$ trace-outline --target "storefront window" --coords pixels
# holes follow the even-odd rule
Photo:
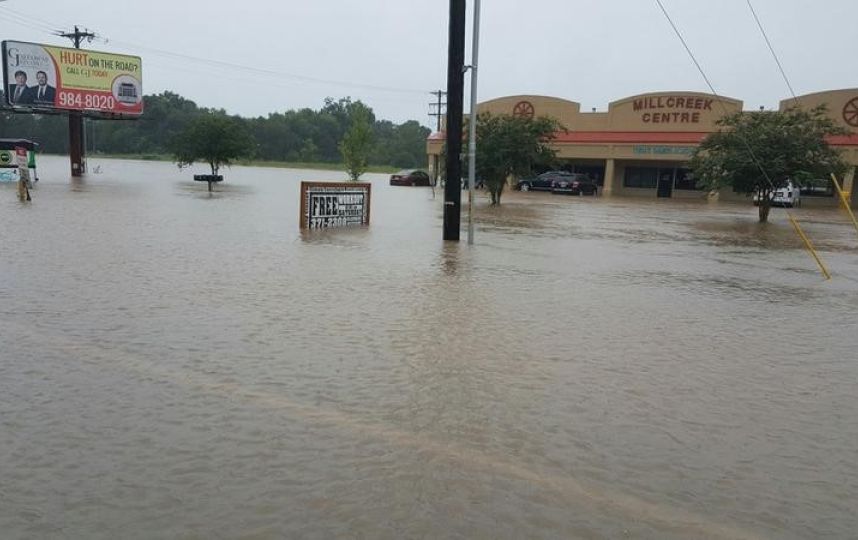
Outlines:
[[[652,189],[657,187],[659,169],[652,167],[626,167],[624,178],[624,187],[631,188],[645,188]]]
[[[680,190],[702,190],[703,188],[696,186],[696,180],[690,170],[685,168],[679,168],[676,170],[675,183],[675,189]]]

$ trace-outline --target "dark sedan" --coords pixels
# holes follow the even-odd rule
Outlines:
[[[427,172],[420,170],[414,170],[412,171],[404,171],[391,175],[390,180],[390,186],[431,186],[431,178]]]
[[[529,191],[534,190],[551,191],[555,180],[571,179],[577,175],[567,171],[557,170],[544,172],[533,178],[520,179],[515,188],[521,191]]]
[[[596,196],[599,187],[585,174],[571,174],[573,175],[555,178],[552,182],[551,187],[551,193],[556,194],[589,195]]]

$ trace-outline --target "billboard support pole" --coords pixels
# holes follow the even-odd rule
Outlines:
[[[69,115],[69,152],[71,167],[71,175],[74,177],[81,177],[85,172],[85,159],[83,139],[83,116],[78,112],[71,112]]]
[[[85,143],[85,134],[83,124],[83,115],[79,112],[73,112],[69,114],[69,151],[71,166],[71,173],[72,177],[81,177],[86,171],[85,156],[86,152]],[[96,36],[94,33],[86,31],[80,31],[76,25],[73,32],[62,33],[62,32],[56,34],[72,40],[76,49],[80,49],[81,42],[84,38],[91,42]]]

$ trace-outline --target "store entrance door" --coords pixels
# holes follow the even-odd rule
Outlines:
[[[657,198],[669,198],[672,196],[673,184],[673,169],[660,169],[659,174],[657,188]]]

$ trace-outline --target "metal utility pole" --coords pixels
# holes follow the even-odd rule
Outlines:
[[[473,221],[476,173],[476,153],[477,93],[479,37],[480,13],[480,0],[474,0],[474,13],[472,43],[471,84],[471,94],[469,128],[469,181],[468,204],[468,244],[472,245],[474,241],[474,225]]]
[[[71,173],[73,177],[80,177],[86,172],[85,157],[86,152],[85,143],[85,134],[82,114],[78,111],[73,111],[69,113],[69,150],[71,166]],[[74,26],[74,32],[57,32],[56,35],[67,38],[72,40],[76,49],[80,49],[81,41],[85,38],[89,43],[97,36],[93,33],[88,31],[80,31],[78,26]]]
[[[462,141],[465,38],[466,0],[450,0],[449,45],[448,57],[447,116],[447,134],[446,179],[444,201],[443,240],[458,241],[460,236],[461,214],[461,182],[462,174],[461,159]]]
[[[444,113],[443,108],[447,104],[442,102],[442,97],[446,96],[446,91],[438,90],[430,94],[437,96],[437,103],[430,103],[430,107],[434,107],[436,109],[428,115],[436,117],[436,131],[441,132],[441,119]]]
[[[436,133],[440,133],[442,129],[442,118],[445,114],[444,107],[446,107],[446,103],[441,100],[447,94],[442,90],[438,90],[430,94],[437,96],[437,103],[430,103],[430,111],[429,115],[436,117]],[[435,197],[435,186],[439,177],[441,176],[440,171],[441,166],[440,161],[440,156],[433,154],[430,166],[432,177],[432,184],[433,200]]]

